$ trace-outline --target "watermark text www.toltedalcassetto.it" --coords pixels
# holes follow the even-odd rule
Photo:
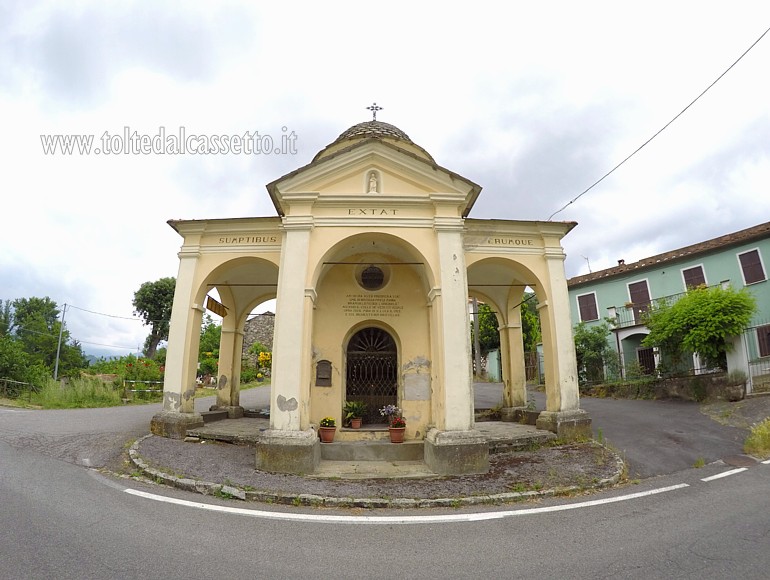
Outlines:
[[[43,152],[47,155],[117,155],[121,154],[146,155],[218,155],[235,154],[258,155],[293,155],[297,153],[296,146],[297,134],[282,126],[282,135],[275,137],[255,131],[246,131],[241,134],[189,134],[183,125],[174,132],[168,132],[162,125],[154,135],[140,133],[124,126],[122,133],[111,133],[106,130],[96,142],[94,134],[48,134],[40,135]]]

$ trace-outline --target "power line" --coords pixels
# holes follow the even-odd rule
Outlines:
[[[169,322],[169,320],[146,320],[135,316],[133,317],[128,317],[97,312],[83,308],[72,305],[69,305],[70,308],[74,308],[81,311],[96,315],[119,319],[135,321],[136,322],[140,322],[144,324],[150,323],[161,322]]]
[[[683,114],[719,81],[758,43],[770,30],[768,27],[740,56],[740,57],[736,60],[692,101],[674,117],[646,141],[608,172],[578,195],[548,217],[547,221],[551,221],[552,218],[587,193],[606,178],[613,173],[667,128]]]

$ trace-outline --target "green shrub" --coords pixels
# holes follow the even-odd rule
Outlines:
[[[31,403],[49,409],[88,408],[116,406],[122,405],[121,391],[115,389],[112,385],[95,378],[87,377],[72,380],[67,383],[61,383],[48,378],[38,393],[33,393],[31,397]]]
[[[257,368],[243,366],[241,370],[240,380],[242,384],[249,383],[255,381],[257,377]]]
[[[752,427],[749,435],[744,444],[744,450],[747,454],[764,459],[770,457],[770,418],[768,418]]]

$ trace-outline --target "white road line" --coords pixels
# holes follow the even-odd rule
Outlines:
[[[275,512],[217,505],[195,502],[158,495],[128,488],[123,489],[126,493],[156,501],[211,511],[251,517],[300,522],[354,524],[418,524],[472,522],[500,519],[517,516],[532,515],[578,509],[631,500],[689,487],[687,483],[620,496],[555,506],[493,512],[439,515],[403,516],[356,516]]]
[[[766,460],[761,462],[763,464],[770,464],[770,459]]]
[[[708,482],[725,477],[739,473],[747,470],[747,468],[738,468],[724,472],[711,476],[700,479],[704,482]]]

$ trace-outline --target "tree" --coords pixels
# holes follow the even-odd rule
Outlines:
[[[606,322],[591,325],[581,322],[574,329],[573,334],[576,352],[579,382],[583,384],[601,381],[605,379],[604,373],[605,367],[610,366],[615,354],[608,342],[610,330]]]
[[[479,345],[481,353],[486,353],[499,347],[500,341],[498,328],[499,324],[496,314],[489,305],[479,302],[478,307],[479,333]]]
[[[56,303],[47,296],[43,298],[34,297],[17,299],[12,302],[13,310],[13,323],[12,328],[17,331],[24,327],[32,321],[41,321],[45,328],[52,330],[59,317],[60,312]]]
[[[59,375],[67,375],[87,366],[87,361],[80,345],[77,341],[72,340],[69,332],[59,319],[60,311],[56,302],[47,297],[18,298],[12,302],[13,310],[12,330],[22,345],[32,365],[38,364],[53,370],[55,366],[59,340],[61,334],[61,348],[59,352]]]
[[[525,353],[537,350],[537,345],[541,340],[540,322],[537,310],[537,299],[534,293],[526,292],[523,297],[520,305],[523,340]],[[479,331],[479,341],[481,353],[485,353],[500,347],[500,340],[498,328],[499,324],[496,314],[490,306],[484,303],[478,303]]]
[[[9,379],[22,382],[27,382],[26,370],[29,364],[29,359],[20,341],[15,340],[7,336],[2,336],[0,339],[0,378]]]
[[[135,314],[142,317],[145,325],[151,326],[151,331],[145,342],[144,354],[148,358],[153,358],[160,342],[168,339],[169,328],[175,287],[175,277],[166,277],[153,282],[144,282],[135,293],[133,303]]]
[[[726,354],[732,346],[726,339],[741,334],[749,324],[756,309],[756,300],[747,289],[735,290],[730,287],[699,287],[690,290],[676,302],[672,303],[662,301],[646,312],[645,323],[651,332],[642,342],[643,346],[656,347],[675,364],[679,363],[685,354],[696,353],[710,366],[726,369]]]
[[[11,300],[0,300],[0,337],[9,335],[11,331],[12,321]]]
[[[217,376],[218,374],[218,368],[219,350],[221,338],[221,325],[214,323],[210,316],[206,315],[201,328],[199,347],[199,360],[201,372]]]
[[[532,292],[525,292],[521,306],[521,318],[524,347],[524,352],[533,352],[537,350],[537,346],[542,340],[539,315],[537,309],[538,301],[536,295]]]

